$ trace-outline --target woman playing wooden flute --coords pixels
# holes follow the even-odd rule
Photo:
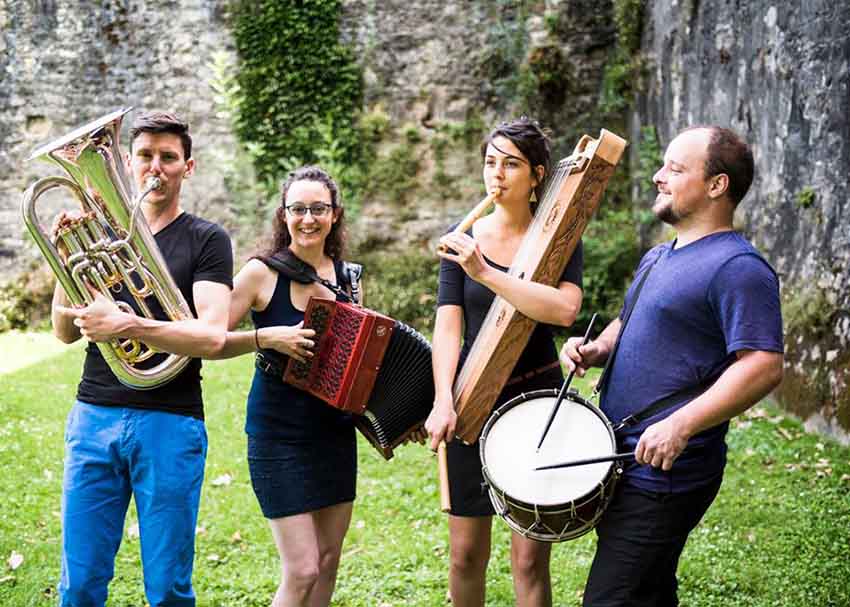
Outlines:
[[[436,399],[426,426],[434,450],[442,440],[454,439],[456,419],[452,391],[453,381],[475,339],[495,295],[499,295],[525,315],[539,322],[494,408],[524,391],[560,387],[563,380],[550,325],[570,326],[576,319],[582,300],[582,249],[580,243],[555,288],[508,275],[508,270],[530,225],[536,205],[531,194],[542,195],[542,183],[551,165],[549,140],[534,120],[523,118],[497,126],[482,143],[483,179],[488,192],[495,195],[495,212],[474,221],[468,229],[452,230],[441,238],[438,307],[433,338],[433,358]],[[485,575],[490,553],[493,508],[484,489],[478,444],[466,445],[456,439],[447,445],[448,473],[451,498],[449,521],[450,551],[449,588],[453,607],[483,606],[485,602]],[[549,568],[550,545],[512,533],[511,562],[516,602],[519,607],[540,607],[552,605]]]

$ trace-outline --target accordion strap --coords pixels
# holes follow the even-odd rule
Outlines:
[[[259,260],[288,278],[302,284],[320,283],[346,302],[360,303],[359,281],[362,274],[362,265],[343,261],[334,260],[334,267],[340,284],[338,285],[320,276],[313,266],[297,257],[291,250],[285,249],[270,256],[256,256]]]

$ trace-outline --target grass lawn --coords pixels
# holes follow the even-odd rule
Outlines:
[[[803,432],[800,425],[765,404],[735,422],[729,436],[730,460],[721,494],[687,544],[680,568],[681,598],[683,606],[849,607],[850,599],[850,448]],[[59,571],[60,505],[64,420],[74,396],[83,357],[81,348],[58,348],[48,336],[16,333],[0,336],[0,570],[0,606],[9,607],[53,605]],[[347,536],[334,605],[352,607],[438,606],[446,604],[447,534],[444,516],[439,513],[435,461],[426,449],[417,445],[401,448],[393,460],[385,463],[371,447],[360,441],[358,492],[351,529]],[[201,606],[267,606],[278,582],[278,557],[251,490],[245,455],[244,402],[253,367],[250,357],[204,365],[209,454],[198,531],[194,581]],[[552,568],[556,606],[578,605],[593,551],[594,534],[554,547]],[[135,516],[131,507],[110,593],[110,606],[145,606]],[[508,530],[498,519],[494,523],[494,549],[488,576],[488,606],[507,606],[513,603],[508,557]],[[47,344],[47,357],[35,362]]]

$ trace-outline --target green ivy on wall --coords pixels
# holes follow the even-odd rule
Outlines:
[[[340,0],[235,0],[233,7],[233,32],[240,63],[237,76],[238,94],[235,127],[240,140],[255,146],[254,165],[261,179],[278,178],[296,164],[320,161],[354,165],[360,160],[360,141],[355,124],[362,104],[362,75],[351,51],[339,41]],[[330,160],[326,152],[321,159],[320,148],[329,135],[336,143]]]
[[[640,80],[639,76],[643,66],[639,53],[645,6],[645,0],[615,0],[613,6],[616,31],[616,44],[614,52],[605,69],[600,103],[602,111],[616,113],[628,110],[633,101],[634,88]]]

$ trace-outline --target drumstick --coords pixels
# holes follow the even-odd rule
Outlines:
[[[444,439],[439,443],[437,451],[440,495],[440,504],[442,512],[449,512],[451,508],[450,491],[448,479],[446,444]]]
[[[569,461],[556,464],[551,464],[534,468],[535,471],[564,468],[578,466],[607,462],[632,459],[636,456],[633,452],[631,453],[618,453],[610,455]]]
[[[636,456],[634,452],[630,453],[617,453],[610,455],[591,458],[581,459],[543,466],[535,468],[536,472],[538,470],[556,469],[570,467],[622,460],[634,459]],[[689,453],[694,453],[704,451],[705,444],[698,444],[691,447],[687,447]]]
[[[502,190],[496,189],[490,193],[469,212],[452,232],[466,232],[478,218],[486,212],[500,194]],[[437,248],[438,252],[446,253],[449,250],[447,246],[439,244]]]
[[[569,374],[560,391],[555,402],[537,446],[538,452],[549,430],[574,376],[577,367],[576,365]],[[581,345],[585,345],[588,341],[591,330],[598,314],[594,313],[588,326]]]

